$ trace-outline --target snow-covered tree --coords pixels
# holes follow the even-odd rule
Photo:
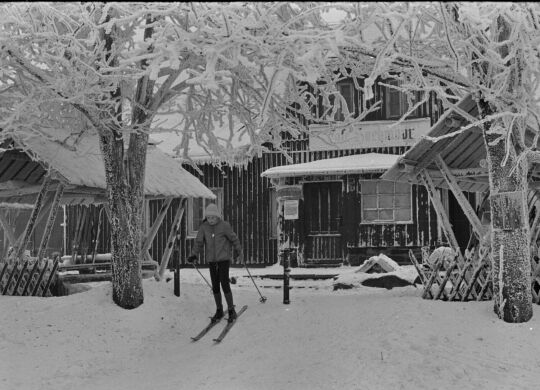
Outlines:
[[[374,64],[367,73],[364,94],[369,95],[369,88],[378,76],[392,75],[401,81],[399,88],[411,96],[416,92],[435,92],[447,108],[452,107],[460,114],[460,109],[453,104],[466,93],[471,93],[477,102],[481,118],[477,119],[461,111],[468,123],[461,132],[476,126],[482,129],[486,146],[490,188],[493,272],[496,314],[506,322],[526,322],[532,317],[531,276],[527,199],[529,163],[539,160],[536,148],[539,132],[540,109],[537,93],[540,77],[540,6],[536,3],[404,3],[375,3],[368,7],[355,4],[336,5],[348,15],[339,26],[344,36],[342,42],[356,52],[374,57]],[[536,134],[533,141],[526,141],[525,132]],[[508,215],[512,216],[512,230],[508,225]],[[411,112],[422,102],[413,102]],[[366,39],[367,32],[372,39]],[[354,61],[348,63],[354,68]],[[447,94],[450,88],[454,94]]]
[[[104,161],[112,229],[111,236],[113,300],[123,308],[137,308],[143,301],[140,266],[141,254],[141,229],[146,148],[151,131],[176,131],[184,137],[179,152],[185,154],[190,142],[196,141],[218,155],[229,156],[216,135],[217,128],[228,127],[231,138],[242,135],[249,139],[249,149],[243,149],[245,157],[262,152],[264,143],[271,143],[278,147],[282,133],[297,134],[301,126],[285,112],[298,95],[291,80],[317,80],[324,71],[328,53],[336,52],[338,34],[321,21],[320,12],[329,8],[329,4],[271,2],[267,3],[83,3],[77,2],[39,3],[2,3],[0,10],[0,138],[6,139],[18,132],[39,132],[43,126],[61,126],[73,129],[73,134],[95,134],[99,139]],[[173,129],[165,125],[170,114],[179,119]]]
[[[420,91],[426,100],[432,91],[448,107],[454,106],[461,92],[475,94],[482,119],[471,118],[469,127],[480,126],[484,131],[489,162],[493,233],[492,245],[497,314],[507,322],[525,322],[532,316],[527,216],[524,197],[529,162],[538,158],[534,145],[523,142],[526,127],[537,133],[539,112],[536,97],[539,68],[538,42],[539,8],[535,3],[253,3],[5,3],[0,6],[0,137],[5,138],[22,129],[38,132],[42,126],[70,126],[76,133],[93,132],[99,137],[105,162],[109,201],[112,214],[113,298],[121,307],[134,308],[143,302],[140,274],[141,219],[146,146],[151,131],[177,131],[183,138],[178,153],[186,155],[190,142],[197,142],[226,160],[230,155],[226,148],[235,137],[245,136],[250,147],[241,150],[245,158],[261,152],[269,144],[279,147],[284,132],[296,137],[303,128],[291,111],[310,120],[319,94],[331,111],[346,106],[333,84],[344,75],[365,77],[362,87],[368,99],[375,79],[391,74],[401,80],[399,87],[411,96],[410,112],[424,102],[411,100]],[[511,232],[496,224],[504,210],[496,206],[507,202],[522,222],[521,228]],[[320,17],[337,13],[341,16],[331,26]],[[220,140],[216,133],[225,127],[229,135]],[[311,84],[311,88],[296,87],[298,81]],[[363,118],[345,115],[345,123]],[[177,118],[173,128],[167,118]]]

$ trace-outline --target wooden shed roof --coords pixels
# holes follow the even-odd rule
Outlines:
[[[469,119],[478,117],[478,106],[470,94],[457,103],[457,108],[446,111],[425,137],[421,139],[410,149],[387,171],[382,176],[383,180],[417,183],[418,173],[423,169],[427,169],[436,187],[449,188],[436,165],[435,160],[439,154],[452,172],[462,190],[472,192],[483,192],[489,190],[489,183],[486,159],[486,151],[482,131],[479,127],[473,127],[465,130],[461,129],[470,123]],[[530,187],[533,182],[537,188],[540,181],[540,170],[537,164],[530,172]],[[531,143],[534,138],[533,132],[529,128],[526,134],[526,143]]]
[[[453,172],[462,190],[473,192],[483,192],[489,188],[487,168],[485,164],[486,152],[481,129],[474,127],[460,132],[461,127],[469,123],[464,116],[469,115],[476,118],[478,114],[477,106],[470,94],[457,103],[458,110],[451,109],[445,112],[433,126],[425,138],[421,139],[410,149],[387,171],[381,177],[385,180],[418,183],[417,178],[419,172],[424,168],[433,173],[432,178],[436,187],[448,188],[444,179],[439,172],[434,160],[439,153],[444,161]]]
[[[14,150],[4,150],[0,155],[0,198],[16,201],[15,197],[26,197],[39,191],[39,184],[48,169],[52,171],[55,177],[66,184],[66,200],[71,196],[101,195],[103,201],[106,184],[104,166],[98,139],[95,135],[74,136],[65,130],[51,129],[42,129],[39,134],[22,131],[13,136]],[[145,181],[145,196],[153,198],[176,197],[198,197],[214,199],[215,195],[194,176],[181,167],[180,163],[154,146],[148,145]]]

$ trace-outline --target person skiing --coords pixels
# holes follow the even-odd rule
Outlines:
[[[187,259],[188,263],[193,263],[197,260],[197,256],[204,248],[206,259],[209,265],[210,274],[213,294],[216,305],[216,312],[212,318],[212,322],[216,322],[224,317],[220,285],[226,300],[228,308],[228,322],[233,322],[237,317],[233,301],[233,297],[229,280],[229,270],[232,257],[237,258],[242,256],[242,250],[239,239],[228,222],[224,221],[216,205],[212,203],[207,206],[205,210],[205,217],[199,227],[193,248]]]

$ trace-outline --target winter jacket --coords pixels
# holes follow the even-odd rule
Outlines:
[[[207,262],[214,262],[228,260],[241,256],[242,250],[239,239],[232,229],[229,223],[220,219],[214,226],[210,225],[206,219],[200,225],[196,238],[194,246],[191,252],[191,255],[196,255],[202,252],[204,246],[205,250],[205,254]]]

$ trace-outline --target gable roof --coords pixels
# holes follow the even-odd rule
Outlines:
[[[291,177],[309,175],[334,175],[355,174],[384,172],[395,163],[400,156],[398,155],[371,153],[367,153],[335,158],[318,160],[306,163],[286,165],[271,168],[263,172],[260,176],[270,178]]]
[[[14,147],[22,151],[34,161],[54,172],[55,176],[71,188],[70,192],[77,193],[73,187],[83,189],[85,194],[90,189],[103,193],[106,188],[105,170],[98,139],[95,134],[86,134],[78,137],[71,135],[69,131],[58,129],[40,129],[40,133],[21,131],[13,136]],[[194,176],[182,168],[181,164],[154,146],[148,145],[145,178],[145,196],[158,198],[169,197],[198,197],[214,199],[215,195]],[[34,176],[27,184],[34,185],[42,178],[38,176]],[[4,181],[23,178],[8,178],[0,178]]]

